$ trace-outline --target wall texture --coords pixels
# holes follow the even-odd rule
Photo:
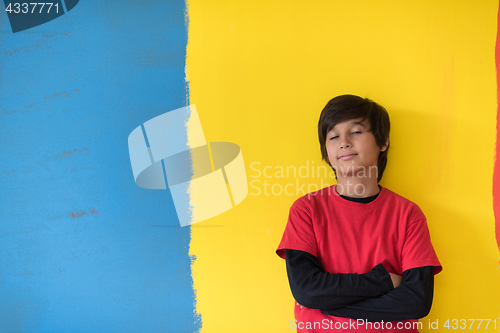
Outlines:
[[[47,23],[13,34],[5,11],[0,14],[0,255],[0,332],[194,332],[202,324],[194,312],[194,295],[189,254],[190,230],[179,226],[169,191],[144,190],[134,183],[126,139],[134,128],[157,115],[186,105],[185,56],[187,41],[184,1],[81,1],[71,11]]]
[[[316,127],[320,111],[329,99],[339,94],[350,93],[371,98],[388,108],[392,123],[390,160],[381,184],[417,203],[427,216],[433,243],[445,270],[436,276],[434,304],[431,313],[423,321],[423,331],[429,331],[428,322],[438,320],[441,330],[447,319],[483,318],[500,321],[499,251],[496,243],[492,191],[496,132],[497,92],[495,65],[498,1],[426,1],[412,2],[390,1],[295,1],[285,4],[281,1],[210,1],[189,0],[190,19],[187,66],[191,103],[196,103],[209,140],[228,140],[239,144],[244,155],[250,188],[248,197],[236,208],[209,221],[193,225],[190,252],[198,257],[193,266],[194,285],[197,292],[197,308],[203,320],[202,332],[232,332],[236,326],[239,332],[288,332],[293,314],[293,300],[288,286],[284,262],[273,253],[282,235],[291,203],[299,196],[334,182],[317,166],[324,166],[320,156]],[[491,324],[487,330],[496,331]]]

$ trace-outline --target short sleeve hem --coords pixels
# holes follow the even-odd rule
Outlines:
[[[303,244],[289,243],[287,244],[280,244],[279,248],[276,251],[277,255],[283,259],[286,259],[285,253],[285,249],[297,250],[306,252],[316,257],[318,256],[317,251],[316,249],[305,245]]]
[[[433,266],[434,272],[434,276],[442,271],[442,266],[439,261],[433,260],[420,260],[418,261],[414,261],[406,263],[404,263],[402,268],[404,272],[405,271],[409,269],[420,267],[431,266]]]

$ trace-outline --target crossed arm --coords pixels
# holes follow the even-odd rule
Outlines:
[[[363,274],[332,274],[325,271],[319,259],[308,252],[286,249],[286,263],[290,286],[294,297],[298,303],[306,307],[320,309],[323,314],[373,321],[393,321],[413,319],[418,319],[426,316],[429,312],[432,304],[434,276],[432,266],[419,267],[410,269],[403,272],[401,283],[398,286],[398,276],[389,273],[382,264],[376,265],[370,272]]]

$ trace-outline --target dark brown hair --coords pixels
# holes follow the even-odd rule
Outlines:
[[[340,95],[330,100],[322,110],[318,124],[318,132],[322,159],[331,165],[329,161],[326,146],[326,141],[327,133],[337,124],[349,120],[361,118],[363,121],[368,119],[370,126],[370,130],[373,134],[377,145],[382,148],[389,137],[390,127],[390,122],[388,113],[385,108],[369,99],[353,95]],[[381,179],[387,163],[388,145],[386,150],[379,153],[378,164],[378,182]]]

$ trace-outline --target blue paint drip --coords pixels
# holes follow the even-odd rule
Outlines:
[[[0,320],[3,331],[18,332],[193,332],[201,328],[201,318],[195,314],[194,294],[189,251],[190,229],[179,226],[169,191],[143,190],[134,183],[127,147],[127,137],[134,128],[157,115],[186,105],[185,58],[187,34],[184,18],[185,5],[183,1],[138,1],[100,0],[80,2],[70,13],[25,32],[1,34],[0,87],[0,184],[1,207],[0,212]],[[2,31],[10,31],[10,21],[0,20]]]

